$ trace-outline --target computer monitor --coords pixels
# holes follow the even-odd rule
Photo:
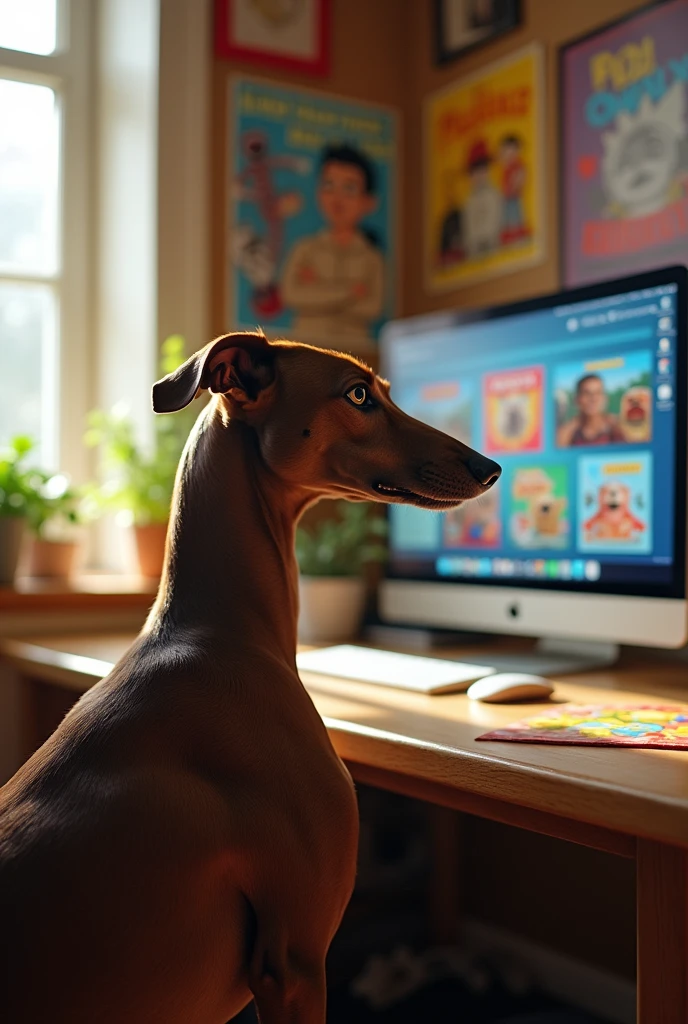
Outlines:
[[[390,506],[390,559],[380,595],[380,616],[387,623],[664,647],[683,646],[687,637],[686,570],[687,303],[685,267],[672,267],[497,308],[443,313],[390,322],[382,336],[382,372],[391,380],[393,400],[405,411],[449,433],[500,463],[504,472],[495,487],[480,498],[442,515],[402,505]]]

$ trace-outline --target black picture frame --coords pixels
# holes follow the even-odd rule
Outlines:
[[[482,0],[433,0],[435,64],[442,65],[449,63],[481,46],[485,45],[520,25],[522,18],[522,0],[492,0],[495,10],[492,25],[485,25],[486,31],[478,36],[474,32],[466,31],[466,42],[458,45],[448,38],[447,11],[449,4],[460,4],[466,7],[479,4]]]

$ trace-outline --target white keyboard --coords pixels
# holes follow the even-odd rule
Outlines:
[[[298,670],[413,691],[431,695],[466,690],[470,684],[495,672],[494,667],[418,656],[348,645],[341,645],[297,653]]]

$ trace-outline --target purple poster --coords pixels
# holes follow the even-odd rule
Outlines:
[[[562,171],[563,183],[562,244],[564,285],[571,286],[675,263],[688,263],[688,0],[674,0],[656,5],[562,50]]]

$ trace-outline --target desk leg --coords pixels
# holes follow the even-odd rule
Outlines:
[[[637,1024],[687,1024],[688,1014],[688,850],[638,838],[637,850]]]
[[[433,861],[429,890],[428,923],[431,941],[439,945],[449,945],[457,941],[460,924],[462,885],[460,834],[461,830],[461,816],[457,811],[431,804],[427,807],[432,839]]]

